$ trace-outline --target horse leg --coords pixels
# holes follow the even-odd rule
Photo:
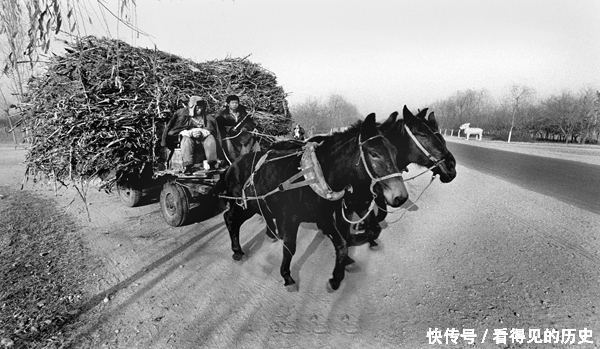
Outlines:
[[[350,233],[350,224],[346,225],[342,223],[346,223],[344,222],[343,217],[339,217],[336,213],[336,224],[338,225],[338,229],[342,234],[343,238],[347,241],[353,238],[353,234]],[[332,231],[329,229],[327,229],[327,224],[323,221],[317,221],[316,223],[318,228],[322,231],[322,233],[329,237],[333,241]],[[353,259],[347,255],[344,261],[344,265],[349,265],[355,263]],[[347,246],[354,246],[354,245],[347,243]]]
[[[284,284],[290,291],[294,290],[290,286],[295,285],[295,282],[291,275],[290,267],[292,258],[296,251],[296,242],[297,234],[300,223],[296,218],[288,214],[280,218],[276,219],[277,224],[277,228],[281,237],[283,238],[283,257],[280,272],[284,280]]]
[[[329,280],[329,284],[333,290],[337,290],[345,276],[345,267],[348,260],[348,246],[341,232],[337,228],[333,219],[328,219],[323,222],[323,226],[326,230],[328,235],[332,241],[336,250],[336,261],[333,273],[333,278]]]
[[[267,217],[269,216],[265,217],[264,216],[267,227],[266,232],[266,233],[269,238],[274,242],[275,242],[279,239],[273,217]]]
[[[377,215],[372,211],[367,208],[357,212],[360,217],[365,217],[363,221],[359,223],[365,231],[362,233],[352,234],[348,233],[345,237],[347,241],[348,246],[358,246],[363,244],[369,242],[371,248],[379,245],[374,241],[378,238],[381,231],[381,227],[379,224],[379,215]],[[341,232],[343,227],[339,222],[345,222],[345,219],[340,215],[342,208],[341,206],[336,212],[336,219],[338,222],[338,229],[339,227]],[[383,197],[377,197],[375,203],[380,207],[386,207],[385,200]],[[381,214],[382,220],[386,217],[387,213],[381,209],[379,214]]]
[[[376,217],[368,217],[366,223],[366,230],[370,237],[368,241],[371,247],[375,247],[379,244],[374,240],[378,239],[380,234],[382,230],[381,225],[378,223],[382,221],[387,217],[387,212],[386,210],[387,206],[385,200],[383,196],[379,196],[374,199],[377,206],[378,210]]]
[[[272,240],[272,242],[276,242],[279,238],[274,221],[274,217],[267,205],[260,201],[259,205],[260,205],[259,209],[266,224],[266,234],[268,238]]]
[[[375,241],[379,236],[382,229],[374,213],[370,212],[369,214],[362,223],[365,231],[361,233],[352,234],[348,234],[347,241],[348,246],[359,246],[369,242],[371,248],[379,245]],[[361,214],[366,214],[366,211]]]
[[[386,212],[387,205],[383,196],[378,196],[374,199],[378,210],[376,217],[378,223],[382,221],[387,217],[387,210]]]
[[[366,228],[365,232],[367,233],[368,237],[368,241],[371,248],[379,246],[375,240],[379,238],[382,228],[377,217],[372,213],[367,217],[366,224]]]
[[[230,235],[232,251],[234,252],[232,258],[237,261],[241,260],[244,254],[241,247],[239,240],[239,233],[241,225],[247,220],[253,216],[253,213],[246,209],[246,210],[239,206],[234,202],[230,200],[229,209],[224,213],[223,217]]]

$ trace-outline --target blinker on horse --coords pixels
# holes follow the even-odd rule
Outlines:
[[[247,154],[237,159],[226,172],[216,187],[229,202],[229,208],[223,215],[230,235],[234,260],[240,260],[244,254],[239,243],[239,234],[241,225],[255,214],[262,214],[267,222],[274,218],[280,237],[283,241],[283,257],[280,271],[286,286],[296,285],[291,275],[290,264],[296,249],[296,240],[300,222],[313,222],[318,224],[332,241],[336,251],[336,259],[332,278],[328,281],[332,289],[337,289],[344,277],[348,247],[343,234],[338,230],[334,221],[333,214],[340,206],[340,200],[329,200],[320,196],[308,186],[287,190],[277,190],[281,184],[298,174],[302,152],[295,150],[270,150]],[[372,191],[375,184],[380,188],[386,203],[391,206],[398,207],[407,200],[408,194],[395,161],[396,149],[378,131],[374,114],[370,114],[363,122],[359,122],[343,132],[321,137],[321,143],[315,149],[316,158],[321,167],[324,180],[333,192],[339,193],[348,190],[365,192]]]

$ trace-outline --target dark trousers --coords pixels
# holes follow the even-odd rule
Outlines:
[[[217,144],[213,135],[210,135],[204,138],[194,138],[183,136],[180,142],[180,147],[182,154],[183,166],[188,166],[194,164],[194,154],[199,148],[203,148],[206,158],[209,163],[217,161]]]

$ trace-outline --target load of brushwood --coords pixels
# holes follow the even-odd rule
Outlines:
[[[290,128],[291,118],[283,88],[277,85],[275,74],[244,58],[230,58],[199,63],[157,50],[133,47],[119,40],[93,37],[84,37],[69,45],[64,55],[53,57],[43,75],[35,77],[29,82],[27,99],[23,105],[26,110],[24,123],[32,145],[25,159],[29,174],[45,174],[63,183],[76,180],[102,179],[102,187],[108,189],[123,176],[134,177],[156,170],[158,164],[164,164],[164,151],[160,147],[160,133],[165,124],[177,109],[186,106],[190,95],[200,95],[208,101],[210,114],[223,108],[227,95],[236,94],[257,123],[257,133],[274,136],[287,134]]]

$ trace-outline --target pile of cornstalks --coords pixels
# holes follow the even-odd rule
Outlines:
[[[224,101],[229,94],[236,94],[253,115],[258,124],[257,132],[275,136],[289,133],[291,118],[287,107],[286,94],[277,82],[274,74],[244,58],[230,58],[202,63],[197,63],[161,51],[133,47],[121,41],[94,37],[86,37],[67,47],[65,54],[52,59],[45,74],[32,79],[29,84],[29,92],[24,107],[27,116],[24,123],[32,145],[25,160],[30,172],[48,174],[61,181],[99,177],[113,182],[121,176],[139,175],[147,166],[153,166],[162,161],[159,148],[160,130],[175,110],[185,106],[190,95],[203,96],[209,102],[209,112],[214,113],[225,106]]]

